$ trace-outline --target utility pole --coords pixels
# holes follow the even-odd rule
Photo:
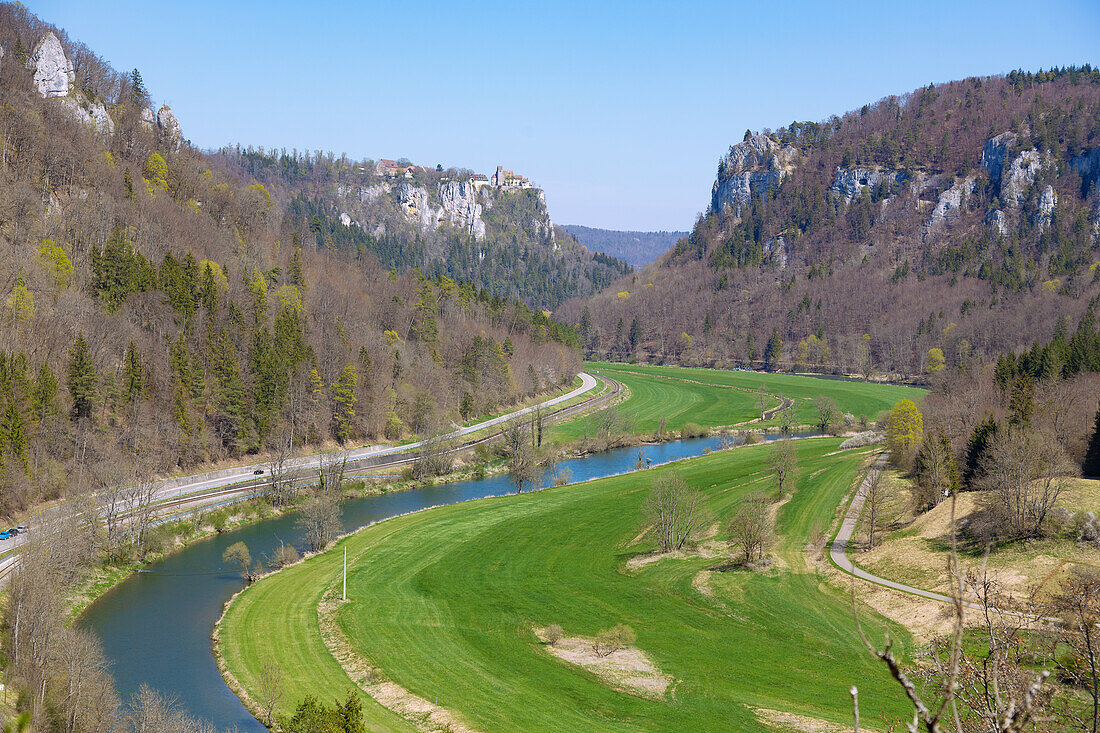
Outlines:
[[[344,549],[343,575],[342,601],[346,601],[346,572],[347,550],[346,545]]]

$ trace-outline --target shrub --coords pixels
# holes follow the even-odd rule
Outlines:
[[[632,628],[622,624],[618,624],[610,629],[599,632],[596,636],[592,647],[595,654],[600,657],[605,657],[616,651],[631,645],[636,641],[636,635]]]
[[[274,552],[273,557],[273,563],[281,568],[294,563],[299,559],[299,555],[296,549],[291,545],[281,542]]]
[[[562,638],[564,634],[562,627],[557,624],[549,624],[544,631],[543,636],[547,644],[554,647]]]
[[[684,424],[681,430],[681,438],[684,439],[706,437],[709,433],[708,429],[696,423],[689,422]]]

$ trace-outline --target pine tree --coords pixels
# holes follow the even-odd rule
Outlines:
[[[357,375],[353,364],[347,364],[342,371],[337,381],[333,383],[330,393],[333,406],[331,427],[333,438],[342,443],[354,436],[354,426],[355,416]]]
[[[43,421],[56,411],[56,397],[58,390],[58,383],[48,363],[44,360],[39,368],[31,394],[31,406],[36,420]]]
[[[1098,409],[1096,414],[1093,434],[1088,447],[1083,465],[1083,475],[1100,479],[1100,409]]]
[[[98,376],[86,341],[83,333],[79,333],[70,352],[70,361],[68,369],[67,384],[73,402],[72,415],[73,419],[88,418],[92,416],[95,404],[99,397],[97,388]]]
[[[143,109],[149,106],[150,102],[149,94],[139,70],[135,67],[131,72],[129,78],[130,84],[129,97],[136,109]]]
[[[304,272],[302,257],[302,250],[299,233],[294,232],[292,236],[293,238],[294,250],[290,266],[290,283],[303,292],[308,289]]]
[[[131,338],[127,348],[123,368],[123,381],[122,388],[125,401],[131,404],[137,402],[145,393],[145,376],[139,353],[135,343]]]
[[[247,435],[244,417],[246,411],[244,386],[234,346],[227,330],[223,329],[215,340],[210,357],[211,367],[214,377],[213,394],[215,431],[225,447],[238,452],[243,446]]]
[[[24,420],[18,405],[14,399],[8,399],[0,426],[0,445],[3,445],[8,454],[18,459],[23,465],[25,470],[29,468],[27,453],[27,435]]]
[[[636,349],[640,346],[642,338],[642,329],[638,318],[634,317],[630,326],[629,337],[630,345],[632,350]]]
[[[776,368],[778,360],[782,357],[782,341],[778,330],[774,329],[769,339],[764,353],[765,369],[770,370]]]
[[[976,425],[969,439],[966,447],[962,477],[962,486],[966,489],[973,489],[979,473],[983,459],[999,429],[999,425],[992,414],[987,414],[986,419]]]

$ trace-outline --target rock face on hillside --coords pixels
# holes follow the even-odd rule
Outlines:
[[[999,186],[999,191],[1002,201],[1007,207],[1014,208],[1021,206],[1030,187],[1034,182],[1043,165],[1046,157],[1034,148],[1023,150],[1013,156],[1019,139],[1014,132],[1005,132],[988,140],[983,147],[980,161],[995,186]]]
[[[848,203],[865,188],[872,191],[882,185],[896,183],[899,179],[899,172],[879,169],[859,168],[847,168],[837,167],[831,189],[845,198]]]
[[[1000,236],[1006,235],[1008,230],[1006,219],[1004,212],[999,209],[995,209],[987,213],[984,223]]]
[[[1018,207],[1023,203],[1028,190],[1042,166],[1042,157],[1036,149],[1030,149],[1022,152],[1014,158],[1008,169],[1002,174],[1001,199],[1007,206]]]
[[[462,181],[447,181],[440,184],[438,189],[439,207],[433,207],[429,193],[426,188],[405,182],[399,186],[397,199],[399,205],[410,222],[417,224],[422,231],[433,230],[446,223],[476,239],[483,239],[486,234],[486,226],[482,217],[483,205],[479,202],[476,189],[472,184]]]
[[[91,119],[95,126],[97,131],[104,134],[112,135],[115,129],[115,124],[103,104],[99,103],[94,103],[89,111]]]
[[[1048,184],[1043,190],[1040,196],[1038,204],[1038,210],[1036,214],[1036,224],[1041,232],[1049,225],[1052,215],[1057,203],[1057,195],[1052,186]]]
[[[156,125],[156,119],[154,111],[150,108],[144,108],[141,112],[141,123],[146,129],[152,131]]]
[[[965,202],[976,189],[976,178],[967,176],[963,181],[957,182],[941,194],[937,203],[929,219],[925,225],[927,229],[932,229],[942,224],[949,223],[958,217]]]
[[[33,81],[39,93],[44,97],[66,97],[69,93],[70,87],[75,81],[75,72],[72,64],[66,56],[60,41],[53,32],[46,32],[38,42],[28,60],[27,66],[33,73]]]
[[[735,209],[748,203],[754,193],[763,194],[779,183],[791,169],[799,153],[792,147],[780,147],[779,143],[766,135],[755,135],[741,143],[732,146],[720,165],[718,177],[712,189],[712,209],[720,213],[727,205]]]
[[[441,209],[438,216],[441,221],[445,221],[456,228],[464,231],[476,239],[484,239],[486,232],[485,223],[481,217],[482,213],[482,206],[477,200],[477,192],[474,186],[466,181],[452,181],[443,182],[439,188],[439,196],[441,204]]]
[[[1012,132],[1005,132],[986,141],[982,151],[980,161],[982,166],[988,173],[991,181],[995,184],[1000,184],[1007,155],[1015,147],[1017,136]]]
[[[167,105],[162,105],[156,115],[157,125],[165,139],[174,151],[178,151],[182,143],[182,135],[180,125],[171,108]]]
[[[0,43],[0,68],[2,68],[2,62],[4,55],[5,51],[3,46]]]
[[[1083,182],[1088,189],[1095,184],[1100,176],[1100,146],[1088,152],[1073,158],[1069,162],[1069,167],[1081,177]]]

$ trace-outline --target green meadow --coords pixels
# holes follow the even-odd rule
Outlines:
[[[761,572],[730,569],[726,557],[693,555],[661,559],[631,570],[628,560],[655,550],[651,534],[644,531],[640,509],[656,475],[675,470],[703,494],[717,526],[722,528],[745,495],[769,488],[768,445],[736,448],[650,470],[536,492],[437,508],[393,519],[362,530],[323,553],[259,581],[235,598],[220,625],[220,649],[228,669],[247,689],[255,691],[264,663],[277,662],[287,688],[280,710],[288,713],[302,696],[341,697],[353,683],[325,649],[316,611],[322,596],[339,591],[341,559],[348,548],[348,599],[335,618],[357,654],[404,688],[443,707],[478,731],[727,731],[765,728],[754,709],[777,710],[840,723],[850,722],[850,686],[858,683],[864,724],[899,720],[908,710],[900,691],[857,639],[849,597],[823,581],[805,554],[806,543],[828,531],[842,500],[869,461],[869,451],[837,451],[840,439],[816,438],[796,442],[801,471],[796,491],[777,511],[776,566]],[[592,673],[549,655],[534,629],[560,623],[567,636],[591,636],[618,623],[636,631],[637,645],[674,682],[665,696],[655,699],[617,689]],[[873,409],[905,392],[873,397],[876,386],[826,382],[852,402]],[[368,724],[371,730],[412,730],[410,724],[364,696]],[[864,607],[861,618],[874,638],[879,638],[887,623]],[[643,384],[650,369],[617,368],[616,375],[641,374]],[[909,638],[903,629],[889,627],[904,651]],[[785,385],[794,397],[797,377]],[[712,372],[714,380],[737,378]]]

